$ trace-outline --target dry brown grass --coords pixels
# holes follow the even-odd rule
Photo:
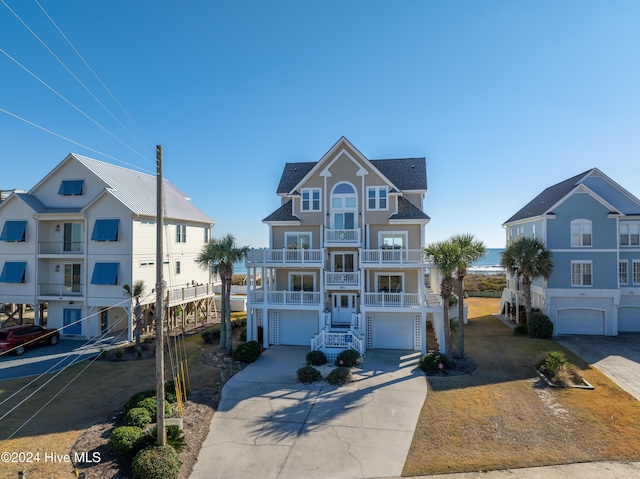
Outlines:
[[[11,439],[6,438],[11,435],[79,373],[89,363],[85,362],[69,368],[7,417],[0,424],[0,451],[40,452],[40,461],[27,464],[0,464],[0,479],[15,479],[18,470],[26,470],[30,479],[75,477],[72,464],[48,461],[44,462],[44,453],[68,454],[72,447],[88,427],[111,417],[120,410],[126,401],[135,393],[155,386],[155,359],[136,361],[114,362],[96,361],[63,392],[52,401]],[[192,389],[214,389],[220,378],[219,370],[205,365],[200,360],[203,352],[212,346],[203,343],[197,334],[185,339],[185,349],[189,364],[189,373]],[[53,375],[47,375],[28,387],[20,394],[0,406],[0,417],[29,395]],[[24,378],[14,380],[0,381],[0,403],[16,391],[29,383],[34,378]],[[171,366],[169,357],[165,356],[167,369]]]
[[[475,374],[465,376],[428,378],[428,394],[422,411],[403,473],[408,476],[537,466],[591,461],[640,460],[640,403],[600,373],[552,340],[538,340],[513,336],[512,330],[489,314],[498,310],[499,299],[469,298],[470,323],[465,329],[465,352],[480,364]],[[538,378],[531,367],[540,363],[551,349],[564,351],[568,360],[580,369],[585,379],[595,386],[595,390],[560,389],[548,388]]]

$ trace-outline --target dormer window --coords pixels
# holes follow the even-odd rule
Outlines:
[[[78,196],[83,194],[83,188],[84,180],[62,180],[58,193],[58,194],[64,196]]]
[[[580,219],[571,221],[571,247],[588,247],[592,246],[592,226],[591,221],[583,219]]]
[[[306,188],[301,191],[302,195],[301,204],[301,211],[321,211],[320,204],[321,206],[321,192],[320,188]]]

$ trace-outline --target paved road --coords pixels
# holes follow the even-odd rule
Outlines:
[[[233,377],[223,388],[221,403],[212,420],[210,432],[201,449],[191,479],[200,479],[257,477],[263,479],[307,479],[356,478],[400,475],[412,440],[416,424],[427,393],[426,377],[416,367],[419,354],[404,356],[398,351],[369,351],[355,382],[340,389],[326,384],[305,386],[296,382],[295,371],[303,365],[308,347],[271,347],[255,362]]]

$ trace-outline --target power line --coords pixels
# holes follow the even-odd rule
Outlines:
[[[69,142],[93,152],[118,162],[136,169],[137,170],[151,174],[155,174],[155,172],[141,168],[139,166],[129,163],[97,150],[78,142],[59,134],[19,116],[4,109],[0,107],[0,111],[6,114],[24,122],[39,129],[55,136]]]
[[[43,85],[77,111],[105,132],[135,153],[137,154],[147,161],[151,162],[150,160],[127,144],[104,127],[71,102],[49,85],[14,58],[4,50],[0,48],[0,53],[2,53]]]
[[[37,0],[34,1],[58,31],[68,44],[82,61],[88,69],[125,114],[128,118],[149,143],[148,147],[153,144],[152,142],[144,132],[129,114],[100,78],[67,37],[51,17]],[[107,109],[105,108],[114,119],[142,146],[145,147],[122,123],[118,121],[116,117]]]

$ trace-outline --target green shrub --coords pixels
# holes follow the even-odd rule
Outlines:
[[[308,365],[298,369],[296,373],[297,375],[297,380],[302,383],[307,384],[323,380],[322,375],[319,370],[313,367]]]
[[[419,368],[426,373],[433,372],[450,370],[454,364],[443,355],[437,352],[431,352],[422,356],[418,364]]]
[[[335,386],[342,386],[348,383],[352,380],[352,376],[351,369],[346,367],[338,367],[329,373],[326,379],[329,384]]]
[[[156,421],[156,407],[157,401],[155,397],[149,397],[142,400],[137,404],[137,408],[142,408],[148,411],[152,419],[152,423]],[[171,417],[173,414],[173,407],[171,403],[165,400],[165,417]]]
[[[234,360],[241,361],[247,363],[251,363],[257,360],[261,353],[261,349],[260,345],[257,341],[253,340],[248,342],[241,344],[235,349],[232,356]]]
[[[327,363],[328,361],[326,356],[323,352],[318,350],[314,350],[307,353],[306,358],[307,365],[321,366]]]
[[[245,324],[240,330],[238,337],[239,340],[245,342],[247,341],[247,328]]]
[[[143,433],[142,428],[135,426],[121,426],[113,430],[108,441],[108,447],[114,450],[126,453],[131,452],[135,447],[139,441]]]
[[[569,364],[565,357],[564,353],[560,351],[552,351],[548,353],[546,358],[540,368],[540,371],[549,377],[552,376],[562,367]]]
[[[528,336],[528,328],[526,323],[522,323],[515,326],[514,331],[514,335],[517,336]]]
[[[124,418],[127,425],[132,426],[136,426],[144,429],[148,425],[152,422],[152,418],[149,412],[146,408],[136,408],[129,409]]]
[[[547,316],[538,310],[534,312],[533,309],[528,322],[528,333],[530,338],[544,339],[548,339],[552,337],[553,331],[553,324],[548,316]]]
[[[350,367],[354,367],[360,364],[362,360],[360,353],[357,351],[352,349],[348,349],[338,354],[337,359],[336,357],[335,365],[339,366]]]
[[[155,389],[146,389],[148,390],[141,391],[133,395],[125,405],[124,408],[126,412],[135,407],[138,407],[138,403],[142,400],[151,397],[155,397],[156,393]]]
[[[454,318],[450,318],[449,323],[450,321],[450,329],[451,333],[456,333],[458,328],[458,318],[456,317]]]
[[[133,469],[134,477],[138,479],[177,479],[182,465],[177,452],[172,446],[168,445],[150,447],[142,450],[133,458]]]
[[[212,326],[201,333],[201,337],[206,344],[212,344],[220,339],[220,324],[218,323]]]
[[[177,452],[181,452],[185,446],[185,438],[182,430],[176,425],[173,425],[166,427],[166,443],[172,446]],[[157,445],[157,426],[154,426],[149,433],[153,440],[147,444],[149,445]]]

